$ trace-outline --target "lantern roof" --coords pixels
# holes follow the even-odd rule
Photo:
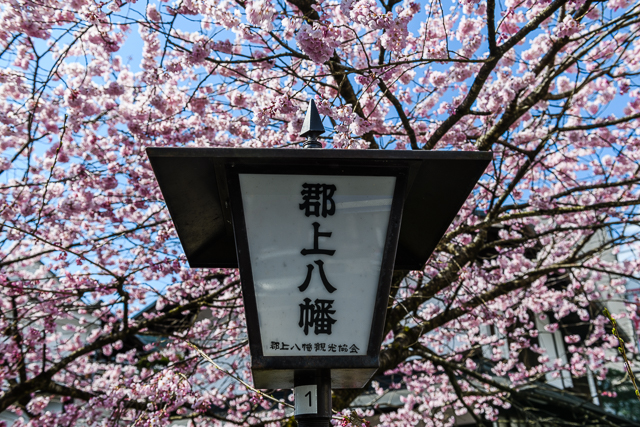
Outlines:
[[[270,173],[279,173],[279,167],[298,166],[302,175],[306,167],[322,168],[348,174],[351,168],[365,175],[376,175],[381,168],[402,166],[407,168],[407,187],[394,269],[421,270],[491,160],[492,152],[478,152],[377,150],[315,150],[228,148],[169,148],[151,147],[146,150],[188,261],[191,268],[238,268],[227,181],[227,169],[237,166],[259,166]]]

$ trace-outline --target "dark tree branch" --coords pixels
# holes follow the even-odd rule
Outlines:
[[[496,56],[498,52],[497,51],[496,31],[495,24],[495,0],[487,0],[487,8],[486,12],[487,18],[488,40],[489,46],[489,56],[492,57]]]
[[[100,349],[106,345],[115,343],[120,340],[124,341],[142,330],[151,328],[155,325],[163,321],[179,315],[186,311],[197,309],[204,304],[210,303],[219,295],[239,283],[234,281],[217,290],[216,292],[198,298],[188,303],[169,310],[165,313],[156,317],[142,321],[135,325],[131,325],[127,330],[121,330],[100,338],[56,362],[52,364],[48,370],[26,381],[20,383],[0,397],[0,412],[2,412],[17,401],[26,396],[41,389],[47,385],[54,375],[64,369],[70,364],[79,358],[96,350]]]
[[[423,148],[429,150],[433,149],[440,140],[461,118],[470,113],[472,107],[483,88],[487,80],[503,56],[513,47],[531,32],[535,30],[542,22],[548,18],[563,5],[569,0],[557,0],[552,3],[533,19],[526,24],[513,36],[502,45],[497,48],[497,55],[492,55],[481,68],[476,76],[472,85],[466,97],[456,109],[455,113],[444,120],[428,140]]]
[[[366,120],[366,117],[352,85],[348,78],[348,70],[342,65],[341,60],[335,51],[333,55],[326,64],[329,68],[338,88],[338,92],[347,104],[351,105],[355,113],[362,118]],[[315,0],[286,0],[290,3],[298,8],[303,14],[305,18],[311,21],[315,21],[319,20],[319,15],[317,11],[311,7],[316,4]],[[369,149],[378,149],[379,147],[374,137],[372,132],[368,132],[361,137],[369,143]]]
[[[459,400],[463,405],[469,414],[473,417],[476,422],[476,426],[486,427],[486,424],[464,400],[464,395],[453,370],[447,366],[442,366]]]
[[[388,88],[385,83],[382,79],[378,79],[378,85],[384,96],[391,102],[395,109],[400,119],[405,130],[407,136],[409,137],[411,148],[415,150],[419,149],[417,142],[416,134],[410,122],[405,113],[402,105],[392,92]]]

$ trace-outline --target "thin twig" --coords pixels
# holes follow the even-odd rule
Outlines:
[[[257,389],[250,385],[246,382],[230,371],[225,369],[220,366],[195,344],[188,342],[188,345],[191,347],[203,358],[211,364],[218,370],[224,373],[240,383],[249,390],[254,392],[265,398],[274,402],[280,404],[284,405],[290,408],[294,408],[294,406],[286,402],[277,399],[272,396],[261,391]]]
[[[627,357],[625,349],[625,344],[623,340],[620,336],[617,329],[617,324],[615,320],[610,313],[607,308],[604,308],[603,313],[609,320],[613,326],[612,330],[612,334],[616,337],[619,343],[618,351],[619,351],[623,358],[625,367],[628,375],[632,382],[635,390],[635,394],[640,402],[640,392],[636,383],[636,380]]]

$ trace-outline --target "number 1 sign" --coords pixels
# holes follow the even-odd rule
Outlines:
[[[318,411],[317,406],[317,385],[305,385],[303,386],[299,386],[294,388],[294,392],[295,414],[303,415],[306,414],[317,414]]]

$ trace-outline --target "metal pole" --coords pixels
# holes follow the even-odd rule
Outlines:
[[[299,427],[331,427],[332,408],[331,385],[331,373],[329,369],[318,369],[320,370],[295,371],[294,376],[294,385],[295,407],[294,417]]]

